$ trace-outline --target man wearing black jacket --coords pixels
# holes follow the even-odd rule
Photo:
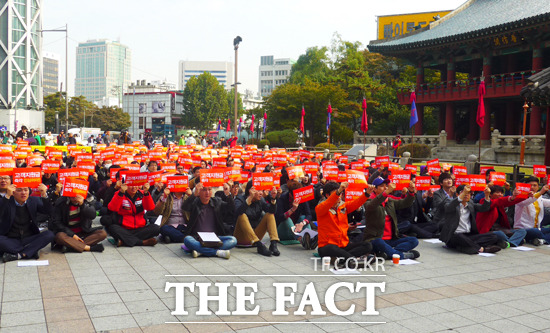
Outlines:
[[[234,234],[239,244],[243,244],[256,246],[258,253],[267,256],[273,255],[277,256],[281,254],[276,247],[279,240],[276,223],[274,215],[277,210],[277,191],[274,186],[270,192],[256,190],[253,186],[252,181],[247,183],[244,195],[238,196],[235,205],[235,210],[236,222]],[[266,232],[269,234],[271,243],[269,251],[261,241]]]
[[[51,214],[51,204],[47,197],[47,189],[45,185],[41,184],[37,187],[42,197],[30,197],[30,189],[27,187],[17,187],[13,184],[8,186],[5,197],[0,197],[0,250],[3,254],[2,258],[4,262],[21,259],[38,259],[38,253],[40,249],[51,243],[54,238],[54,233],[48,230],[40,232],[37,219],[37,211],[46,214]]]
[[[223,222],[225,215],[232,215],[234,208],[234,201],[229,191],[229,187],[224,187],[225,191],[225,199],[212,196],[212,187],[204,187],[202,183],[198,183],[194,189],[194,194],[189,188],[187,192],[189,196],[183,204],[183,210],[191,212],[187,230],[185,234],[184,243],[187,248],[195,259],[200,254],[211,257],[216,256],[227,259],[230,257],[230,249],[236,246],[237,242],[235,237],[226,235],[229,228]],[[212,232],[216,234],[223,244],[215,248],[203,246],[199,240],[198,232]]]
[[[55,243],[61,246],[70,248],[77,252],[90,251],[99,252],[103,252],[104,248],[100,242],[104,240],[107,236],[106,232],[100,227],[92,228],[92,222],[96,215],[96,210],[94,206],[93,197],[89,195],[85,200],[82,196],[78,195],[70,198],[64,197],[59,198],[55,204],[53,220],[51,229],[55,234]]]

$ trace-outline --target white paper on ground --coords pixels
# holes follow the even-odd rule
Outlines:
[[[331,268],[330,270],[333,274],[340,275],[360,275],[360,272],[355,269],[351,269],[347,268],[337,269]]]
[[[441,240],[434,238],[430,239],[424,239],[423,241],[430,243],[436,244],[443,243]]]
[[[160,226],[162,221],[162,217],[164,216],[160,215],[159,215],[155,221],[155,224]]]
[[[21,260],[19,261],[18,262],[18,267],[39,266],[45,266],[49,265],[49,261],[47,260]]]
[[[519,246],[517,247],[511,247],[511,249],[512,249],[520,251],[532,251],[536,249],[524,246]]]
[[[481,252],[483,253],[478,253],[478,255],[486,257],[488,257],[497,256],[493,253],[485,253]]]
[[[299,233],[294,232],[295,235],[301,237],[303,237],[306,233],[310,235],[311,239],[312,238],[318,235],[318,232],[314,230],[307,228],[305,228]]]
[[[420,262],[413,259],[401,259],[399,263],[399,265],[408,265],[419,264]]]

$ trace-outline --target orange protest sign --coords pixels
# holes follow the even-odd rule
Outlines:
[[[245,170],[241,170],[241,178],[243,182],[248,182],[248,181],[250,177],[250,173],[249,172]]]
[[[225,167],[224,178],[225,179],[227,179],[227,181],[231,180],[235,182],[240,182],[242,181],[241,174],[241,169],[237,167],[227,167],[226,169]]]
[[[100,152],[100,158],[103,160],[111,160],[115,158],[115,150],[111,148],[109,148]]]
[[[149,151],[148,156],[149,156],[149,160],[156,161],[162,160],[162,159],[165,155],[166,154],[162,151]]]
[[[41,170],[45,173],[57,173],[60,168],[61,164],[61,161],[55,161],[43,160],[41,166]]]
[[[329,169],[323,169],[323,177],[329,181],[338,181],[338,176],[339,172],[337,168],[336,169],[332,168],[327,168]]]
[[[14,160],[0,160],[0,175],[11,175],[13,170],[14,169],[16,165]]]
[[[438,185],[431,185],[430,187],[430,191],[434,192],[439,190],[441,187]]]
[[[95,171],[95,163],[91,162],[81,162],[77,163],[77,165],[78,169],[79,168],[87,171],[89,175],[93,174]]]
[[[349,159],[348,156],[342,155],[344,156],[340,156],[339,161],[340,163],[344,164],[348,164]]]
[[[439,165],[435,166],[427,166],[428,172],[429,175],[434,176],[439,176],[441,173],[441,169]]]
[[[188,177],[186,176],[169,176],[171,177],[167,177],[166,182],[167,188],[172,192],[184,192],[187,190],[188,186]]]
[[[486,175],[487,170],[490,170],[495,168],[491,166],[481,166],[480,169],[480,175]]]
[[[55,150],[57,151],[50,151],[49,155],[49,159],[53,160],[57,160],[61,161],[63,158],[63,152],[61,151]]]
[[[313,185],[310,185],[305,187],[294,190],[293,193],[294,199],[300,199],[299,203],[302,203],[310,201],[314,199],[314,190]]]
[[[38,156],[32,155],[27,157],[27,166],[31,167],[34,166],[40,166],[42,162],[45,159],[41,156]]]
[[[158,182],[161,182],[163,171],[158,171],[154,172],[151,172],[147,174],[148,176],[148,181],[150,185],[153,185]]]
[[[385,167],[389,167],[389,165],[390,161],[389,156],[378,156],[376,157],[375,158],[375,163],[377,167],[381,167],[379,166]]]
[[[469,185],[470,183],[470,176],[468,175],[457,175],[455,179],[455,185],[458,186],[462,185],[463,184]]]
[[[467,168],[464,166],[454,166],[453,169],[453,174],[456,175],[467,175]]]
[[[63,184],[63,196],[68,197],[75,197],[79,194],[81,196],[86,199],[89,186],[88,182],[84,180],[76,178],[69,177],[64,179]]]
[[[312,174],[316,174],[319,168],[319,167],[318,163],[312,162],[307,162],[300,165],[302,166],[305,173]]]
[[[485,189],[486,185],[486,180],[484,175],[470,175],[469,179],[470,181],[471,190],[474,191],[482,191]]]
[[[41,172],[40,168],[14,168],[13,171],[13,184],[19,187],[28,187],[33,188],[38,187],[41,183]]]
[[[517,196],[517,198],[528,198],[530,191],[531,193],[531,188],[530,184],[526,183],[516,183],[516,185],[515,189],[519,192]]]
[[[80,162],[91,162],[93,161],[93,157],[92,153],[80,153],[75,155],[75,159],[77,163]]]
[[[419,176],[415,178],[415,185],[416,189],[420,191],[429,190],[431,185],[431,177],[427,176]]]
[[[355,162],[351,162],[350,165],[350,169],[353,170],[363,170],[364,168],[364,163],[362,162],[357,161]]]
[[[275,166],[286,166],[287,160],[287,156],[285,155],[274,155],[273,158],[273,162]]]
[[[210,169],[201,169],[200,172],[200,182],[206,187],[216,187],[223,186],[225,179],[224,175],[225,173],[225,169],[223,168],[214,168]]]
[[[533,165],[533,173],[535,177],[542,178],[546,177],[547,174],[545,165]]]
[[[301,166],[295,166],[287,168],[288,175],[290,180],[297,178],[305,177],[304,176],[304,172]]]
[[[410,181],[411,179],[411,175],[410,171],[404,170],[402,171],[392,171],[392,172],[389,176],[389,178],[390,182],[395,184],[396,186],[396,190],[401,190],[409,186]]]
[[[346,202],[350,202],[354,200],[359,197],[363,196],[364,194],[364,189],[362,188],[358,188],[349,186],[345,191],[345,200]]]
[[[346,181],[350,184],[348,185],[353,186],[359,188],[364,188],[368,187],[367,181],[364,172],[356,170],[347,170],[345,171],[346,175]]]
[[[142,173],[129,171],[124,173],[124,183],[128,185],[129,186],[140,186],[145,185],[148,181],[148,173]]]
[[[273,188],[274,184],[274,175],[271,173],[253,173],[252,176],[253,185],[256,190],[270,190]]]
[[[138,164],[122,164],[121,167],[127,169],[131,171],[138,172],[140,171],[140,165]]]
[[[160,163],[161,170],[166,171],[176,171],[176,164],[174,163]]]
[[[416,175],[417,171],[417,167],[414,165],[406,165],[404,169],[410,171],[412,175]]]
[[[167,180],[167,178],[171,176],[175,176],[177,174],[174,172],[164,172],[161,176],[161,182],[165,184]]]
[[[341,182],[340,183],[348,181],[347,180],[347,175],[345,171],[338,171],[338,177],[337,182]]]
[[[252,170],[254,168],[255,164],[253,161],[247,160],[244,165],[244,169],[247,170]]]
[[[505,184],[506,180],[506,174],[503,172],[490,172],[490,182],[493,182],[493,184],[498,186],[502,186]]]
[[[14,150],[14,155],[15,159],[26,159],[28,152],[26,151],[20,150],[16,150],[15,152]]]
[[[429,161],[428,160],[427,165],[428,167],[432,166],[434,167],[438,167],[438,168],[440,167],[439,160],[440,159],[434,159]]]
[[[0,152],[10,152],[11,154],[12,150],[12,145],[0,145]]]
[[[0,161],[13,160],[14,158],[14,154],[11,152],[0,152]]]
[[[399,170],[399,165],[398,163],[390,162],[389,165],[389,170],[393,172],[394,171]]]
[[[324,156],[324,154],[322,153],[315,153],[315,159],[321,160]]]
[[[69,169],[60,169],[58,172],[58,178],[59,182],[63,182],[66,178],[80,178],[86,180],[88,177],[88,171],[80,168],[73,168]]]
[[[213,158],[212,163],[213,167],[216,168],[225,168],[227,165],[227,161],[225,158],[217,157],[215,158]]]

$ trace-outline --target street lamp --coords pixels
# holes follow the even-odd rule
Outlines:
[[[241,36],[236,36],[233,41],[235,53],[235,66],[234,91],[235,95],[234,100],[235,98],[234,105],[234,128],[235,136],[237,136],[237,129],[238,107],[238,94],[237,90],[238,86],[237,87],[238,82],[237,80],[238,58],[238,50],[239,44],[242,40]]]
[[[524,165],[525,145],[525,140],[526,124],[527,112],[529,108],[527,101],[526,100],[523,106],[524,111],[523,124],[522,138],[521,142],[520,159],[520,165]]]
[[[69,120],[68,113],[69,106],[68,87],[68,27],[66,23],[65,28],[66,29],[57,28],[59,29],[44,30],[40,30],[40,32],[65,32],[66,34],[65,38],[66,44],[66,60],[65,76],[65,80],[66,106],[65,110],[66,112],[66,133],[68,133],[68,118]]]

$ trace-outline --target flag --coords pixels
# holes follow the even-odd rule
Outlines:
[[[264,111],[264,116],[263,129],[264,134],[266,131],[267,115],[266,111],[265,113]]]
[[[327,116],[327,123],[326,125],[327,133],[331,124],[331,120],[332,108],[330,103],[329,103],[327,111],[328,115]]]
[[[411,107],[410,126],[408,127],[413,127],[418,121],[418,116],[415,101],[416,99],[415,92],[411,92],[410,100],[411,102]]]
[[[480,127],[484,127],[485,110],[483,97],[486,93],[485,89],[485,85],[484,81],[481,81],[479,87],[478,93],[479,97],[478,107],[476,119],[477,123]]]
[[[230,126],[230,119],[228,119],[226,132],[230,132],[231,131]]]
[[[238,130],[239,135],[241,131],[242,122],[242,118],[243,117],[239,118],[239,122],[237,132]]]
[[[365,97],[364,97],[362,102],[362,106],[363,112],[361,122],[361,132],[362,130],[365,135],[368,130],[367,111],[367,102]]]
[[[302,107],[301,117],[300,130],[303,134],[304,132],[304,122],[305,110],[303,105]]]
[[[252,115],[252,120],[250,128],[250,130],[253,134],[254,130],[254,125],[255,117],[256,116]]]
[[[221,128],[221,119],[219,119],[218,125],[217,128],[218,133],[219,132]]]

